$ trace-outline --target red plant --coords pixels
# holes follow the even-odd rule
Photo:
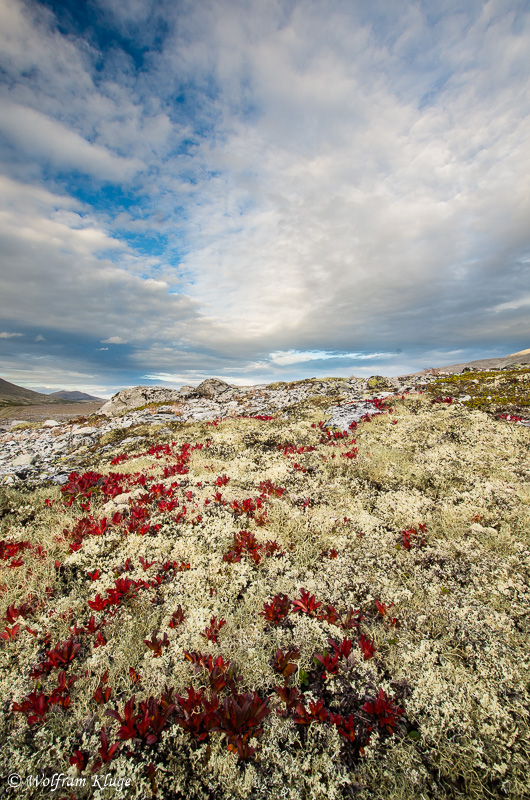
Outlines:
[[[284,494],[285,490],[284,488],[275,485],[269,480],[260,483],[259,487],[262,493],[262,494],[270,496],[274,495],[275,496],[280,497]]]
[[[129,675],[134,685],[140,681],[140,676],[133,667],[129,667]]]
[[[309,712],[314,721],[325,722],[328,717],[328,711],[324,708],[324,704],[322,698],[318,702],[310,701],[309,704]]]
[[[154,657],[161,657],[162,647],[168,647],[170,643],[166,632],[162,639],[158,639],[156,630],[154,631],[150,640],[148,639],[144,640],[144,642],[150,650],[152,650]]]
[[[108,680],[108,669],[101,677],[99,685],[94,693],[93,697],[96,702],[101,705],[108,702],[110,698],[112,691],[110,687],[104,687]]]
[[[81,644],[72,638],[62,642],[52,649],[48,650],[46,654],[47,660],[43,661],[39,666],[30,673],[32,677],[39,677],[50,672],[53,668],[65,666],[71,662],[75,657],[81,646]]]
[[[336,625],[340,618],[340,617],[333,605],[328,604],[322,607],[321,611],[318,613],[317,618],[320,621],[325,621],[331,624]]]
[[[393,626],[398,626],[398,622],[397,618],[392,618],[388,616],[388,610],[393,607],[393,603],[388,606],[386,604],[382,603],[377,600],[375,600],[376,607],[382,618],[386,617]]]
[[[332,658],[328,652],[323,655],[314,654],[314,660],[319,663],[320,663],[324,671],[322,677],[325,680],[327,676],[326,673],[333,674],[337,674],[339,670],[338,661],[339,661],[339,657],[336,653]]]
[[[118,738],[122,740],[126,740],[138,738],[138,733],[135,726],[135,722],[140,717],[134,713],[135,698],[134,694],[125,705],[123,714],[123,718],[115,709],[108,709],[105,714],[117,720],[121,726],[117,733]]]
[[[303,613],[312,616],[317,616],[316,611],[321,605],[321,602],[317,602],[315,596],[310,594],[302,587],[300,591],[300,599],[293,601],[292,607],[293,613]]]
[[[249,738],[258,736],[263,733],[262,722],[271,711],[268,705],[268,699],[264,700],[254,691],[253,693],[237,694],[225,698],[223,704],[217,712],[218,720],[218,725],[212,728],[212,730],[226,733],[229,741],[228,749],[233,752],[237,752],[241,760],[247,760],[257,751],[249,746]]]
[[[236,675],[236,668],[228,662],[224,662],[222,656],[218,656],[214,662],[211,655],[207,659],[208,678],[212,692],[216,694],[227,688],[232,691],[236,691],[236,684],[240,681],[240,677]]]
[[[355,458],[358,454],[358,449],[356,448],[352,448],[351,450],[343,453],[341,455],[346,458],[351,459]]]
[[[174,703],[168,704],[161,701],[157,701],[154,697],[150,696],[147,701],[140,702],[140,714],[136,724],[137,730],[140,737],[149,745],[156,743],[169,717],[173,712],[176,707]]]
[[[230,480],[231,479],[224,474],[223,475],[216,478],[215,483],[218,487],[226,486]]]
[[[300,653],[299,649],[295,647],[291,647],[284,653],[281,649],[277,649],[273,662],[273,669],[284,677],[287,681],[294,672],[296,672],[297,668],[296,664],[291,662],[298,660]]]
[[[171,619],[169,623],[169,627],[174,628],[183,622],[185,616],[180,604],[179,604],[176,611],[172,615]]]
[[[101,598],[100,594],[98,593],[93,600],[88,600],[89,607],[96,611],[101,611],[107,606],[109,601],[106,599]]]
[[[259,613],[260,615],[265,617],[266,620],[276,625],[289,614],[291,606],[291,601],[286,594],[277,594],[272,598],[272,602],[268,604],[264,602],[264,611]]]
[[[85,768],[88,762],[88,755],[80,750],[75,750],[73,755],[69,759],[70,765],[75,766],[79,772],[82,772]]]
[[[339,714],[330,713],[330,722],[336,726],[339,734],[344,738],[351,742],[353,742],[355,738],[355,731],[353,717],[351,713],[348,719]]]
[[[62,494],[66,497],[70,504],[79,497],[90,498],[91,494],[96,488],[100,488],[102,476],[94,472],[88,472],[81,475],[73,471],[69,476],[66,484],[61,489]]]
[[[221,629],[226,623],[226,621],[222,619],[218,621],[214,615],[210,620],[210,624],[205,630],[205,632],[200,634],[203,637],[213,642],[214,643],[218,643],[218,635]]]
[[[417,530],[411,527],[410,529],[401,532],[403,547],[408,550],[412,549],[414,547],[420,548],[426,545],[426,541],[419,535]],[[421,533],[425,532],[427,526],[419,524],[419,526]]]
[[[120,746],[120,742],[116,742],[109,749],[107,736],[105,727],[102,727],[100,734],[100,746],[98,751],[100,758],[95,761],[92,768],[92,772],[98,771],[104,763],[109,763],[112,759],[115,753]]]
[[[363,705],[362,709],[368,714],[375,717],[380,727],[387,730],[390,734],[394,733],[395,724],[404,713],[404,709],[395,705],[394,701],[389,699],[383,690],[379,688],[379,692],[376,698],[371,698]]]
[[[202,692],[196,692],[192,686],[187,688],[188,697],[186,698],[177,695],[176,702],[178,712],[175,720],[182,728],[193,736],[198,741],[202,741],[207,738],[210,732],[217,726],[218,722],[217,712],[218,702],[217,696],[212,697],[212,703],[208,704],[206,712],[202,710],[202,704],[206,702]]]
[[[13,712],[17,712],[26,714],[28,718],[28,724],[31,725],[38,721],[44,720],[50,705],[51,697],[41,692],[37,694],[34,690],[26,696],[21,704],[14,702],[12,708]]]
[[[331,647],[334,649],[337,656],[343,659],[347,659],[350,655],[353,645],[353,641],[345,637],[338,645],[333,639],[329,638],[327,640]]]
[[[299,689],[296,687],[289,687],[285,684],[283,687],[275,686],[273,688],[283,702],[285,703],[287,711],[295,709],[300,700],[301,695]],[[286,712],[279,712],[281,716]]]
[[[345,619],[341,623],[341,627],[345,630],[353,630],[358,628],[364,617],[359,609],[355,610],[351,606],[347,613]]]
[[[313,717],[307,710],[301,702],[298,702],[295,707],[295,711],[293,717],[295,724],[309,726],[313,721]]]
[[[375,652],[375,647],[373,643],[362,634],[361,634],[358,644],[363,654],[363,659],[366,660],[372,658]]]
[[[19,623],[10,628],[7,625],[4,630],[5,631],[0,632],[0,638],[6,641],[13,640],[16,636],[21,627]]]

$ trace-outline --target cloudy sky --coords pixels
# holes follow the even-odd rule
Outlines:
[[[124,386],[195,384],[213,375],[238,385],[326,375],[401,374],[423,368],[513,352],[530,347],[530,8],[525,0],[131,0],[0,0],[0,377],[36,390],[80,389],[106,397]]]

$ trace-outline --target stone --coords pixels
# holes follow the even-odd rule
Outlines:
[[[113,417],[124,413],[133,409],[148,405],[152,403],[170,404],[183,399],[178,390],[171,389],[160,387],[145,387],[140,386],[122,390],[113,397],[99,409],[98,413],[109,417]]]
[[[229,384],[221,380],[212,378],[213,379],[207,379],[200,384],[195,390],[195,394],[209,399],[213,399],[217,397],[225,391],[233,389]]]
[[[57,427],[61,424],[60,423],[53,419],[49,419],[45,421],[42,423],[43,427],[52,428]]]
[[[53,482],[61,486],[65,485],[68,481],[69,477],[69,475],[65,473],[59,473],[55,475],[51,478]]]
[[[24,453],[14,458],[11,462],[12,467],[20,467],[29,466],[32,462],[34,458],[34,454]]]
[[[331,409],[331,417],[326,420],[325,426],[338,428],[343,431],[347,431],[352,422],[358,422],[366,413],[374,415],[374,405],[368,402],[362,402],[349,403],[346,405],[335,407]]]
[[[189,397],[193,396],[196,392],[196,387],[195,387],[188,385],[184,385],[180,388],[179,392],[182,397]]]
[[[375,375],[368,378],[367,385],[368,389],[376,391],[392,390],[395,386],[389,379],[383,376]]]

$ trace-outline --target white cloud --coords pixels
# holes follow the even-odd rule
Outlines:
[[[35,337],[35,342],[37,342],[46,341],[45,337],[40,334]]]
[[[526,295],[510,301],[493,306],[493,311],[496,313],[507,310],[518,309],[526,306],[530,306],[530,295]]]
[[[6,328],[24,321],[132,346],[127,364],[154,375],[237,374],[249,369],[267,376],[300,370],[318,359],[378,363],[377,370],[412,363],[418,350],[434,353],[493,347],[521,348],[530,332],[524,286],[528,285],[530,132],[527,56],[530,44],[530,16],[524,1],[440,5],[412,0],[404,4],[367,3],[215,0],[178,5],[150,0],[97,0],[106,25],[128,39],[128,53],[118,45],[99,53],[96,35],[61,34],[52,11],[39,4],[5,0],[0,11],[0,59],[10,83],[2,125],[11,147],[0,152],[8,177],[0,182],[2,246],[11,265],[1,283]],[[127,195],[120,213],[98,211],[68,195],[59,178],[69,168],[93,177],[92,194],[106,178],[123,183]]]
[[[122,158],[113,154],[106,148],[100,145],[91,143],[74,131],[38,111],[4,99],[1,104],[0,131],[28,155],[41,157],[59,168],[75,169],[82,173],[92,174],[104,180],[128,180],[143,166],[138,159]]]
[[[196,315],[196,305],[183,294],[170,294],[168,283],[151,276],[160,263],[157,259],[130,254],[127,246],[107,232],[92,215],[72,211],[70,202],[63,203],[63,197],[13,180],[0,181],[0,246],[9,268],[0,271],[0,292],[2,296],[2,315],[4,323],[33,325],[36,320],[44,327],[116,343],[149,340],[156,337],[175,339],[184,325],[189,326]]]
[[[22,333],[14,332],[10,332],[2,331],[4,332],[0,332],[0,338],[3,339],[8,339],[10,338],[23,336],[23,334]]]
[[[100,341],[105,344],[124,344],[128,341],[119,336],[113,336],[106,339]]]
[[[320,351],[298,352],[290,349],[290,351],[270,353],[269,359],[273,365],[284,366],[316,360],[343,359],[354,360],[358,360],[372,359],[386,357],[391,357],[392,353],[345,353]]]

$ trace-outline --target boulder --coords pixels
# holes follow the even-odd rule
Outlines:
[[[196,387],[189,385],[184,385],[180,387],[179,393],[180,395],[185,398],[193,396],[196,392]]]
[[[110,417],[117,416],[133,409],[142,407],[153,403],[168,404],[180,401],[182,397],[178,390],[159,387],[144,387],[140,386],[122,390],[115,395],[99,409],[98,413]]]
[[[224,392],[234,387],[221,380],[212,378],[213,379],[207,379],[200,384],[195,390],[195,394],[208,399],[213,399]]]
[[[379,391],[392,390],[394,387],[394,383],[387,378],[379,375],[375,375],[368,378],[367,385],[368,389],[379,392]]]

